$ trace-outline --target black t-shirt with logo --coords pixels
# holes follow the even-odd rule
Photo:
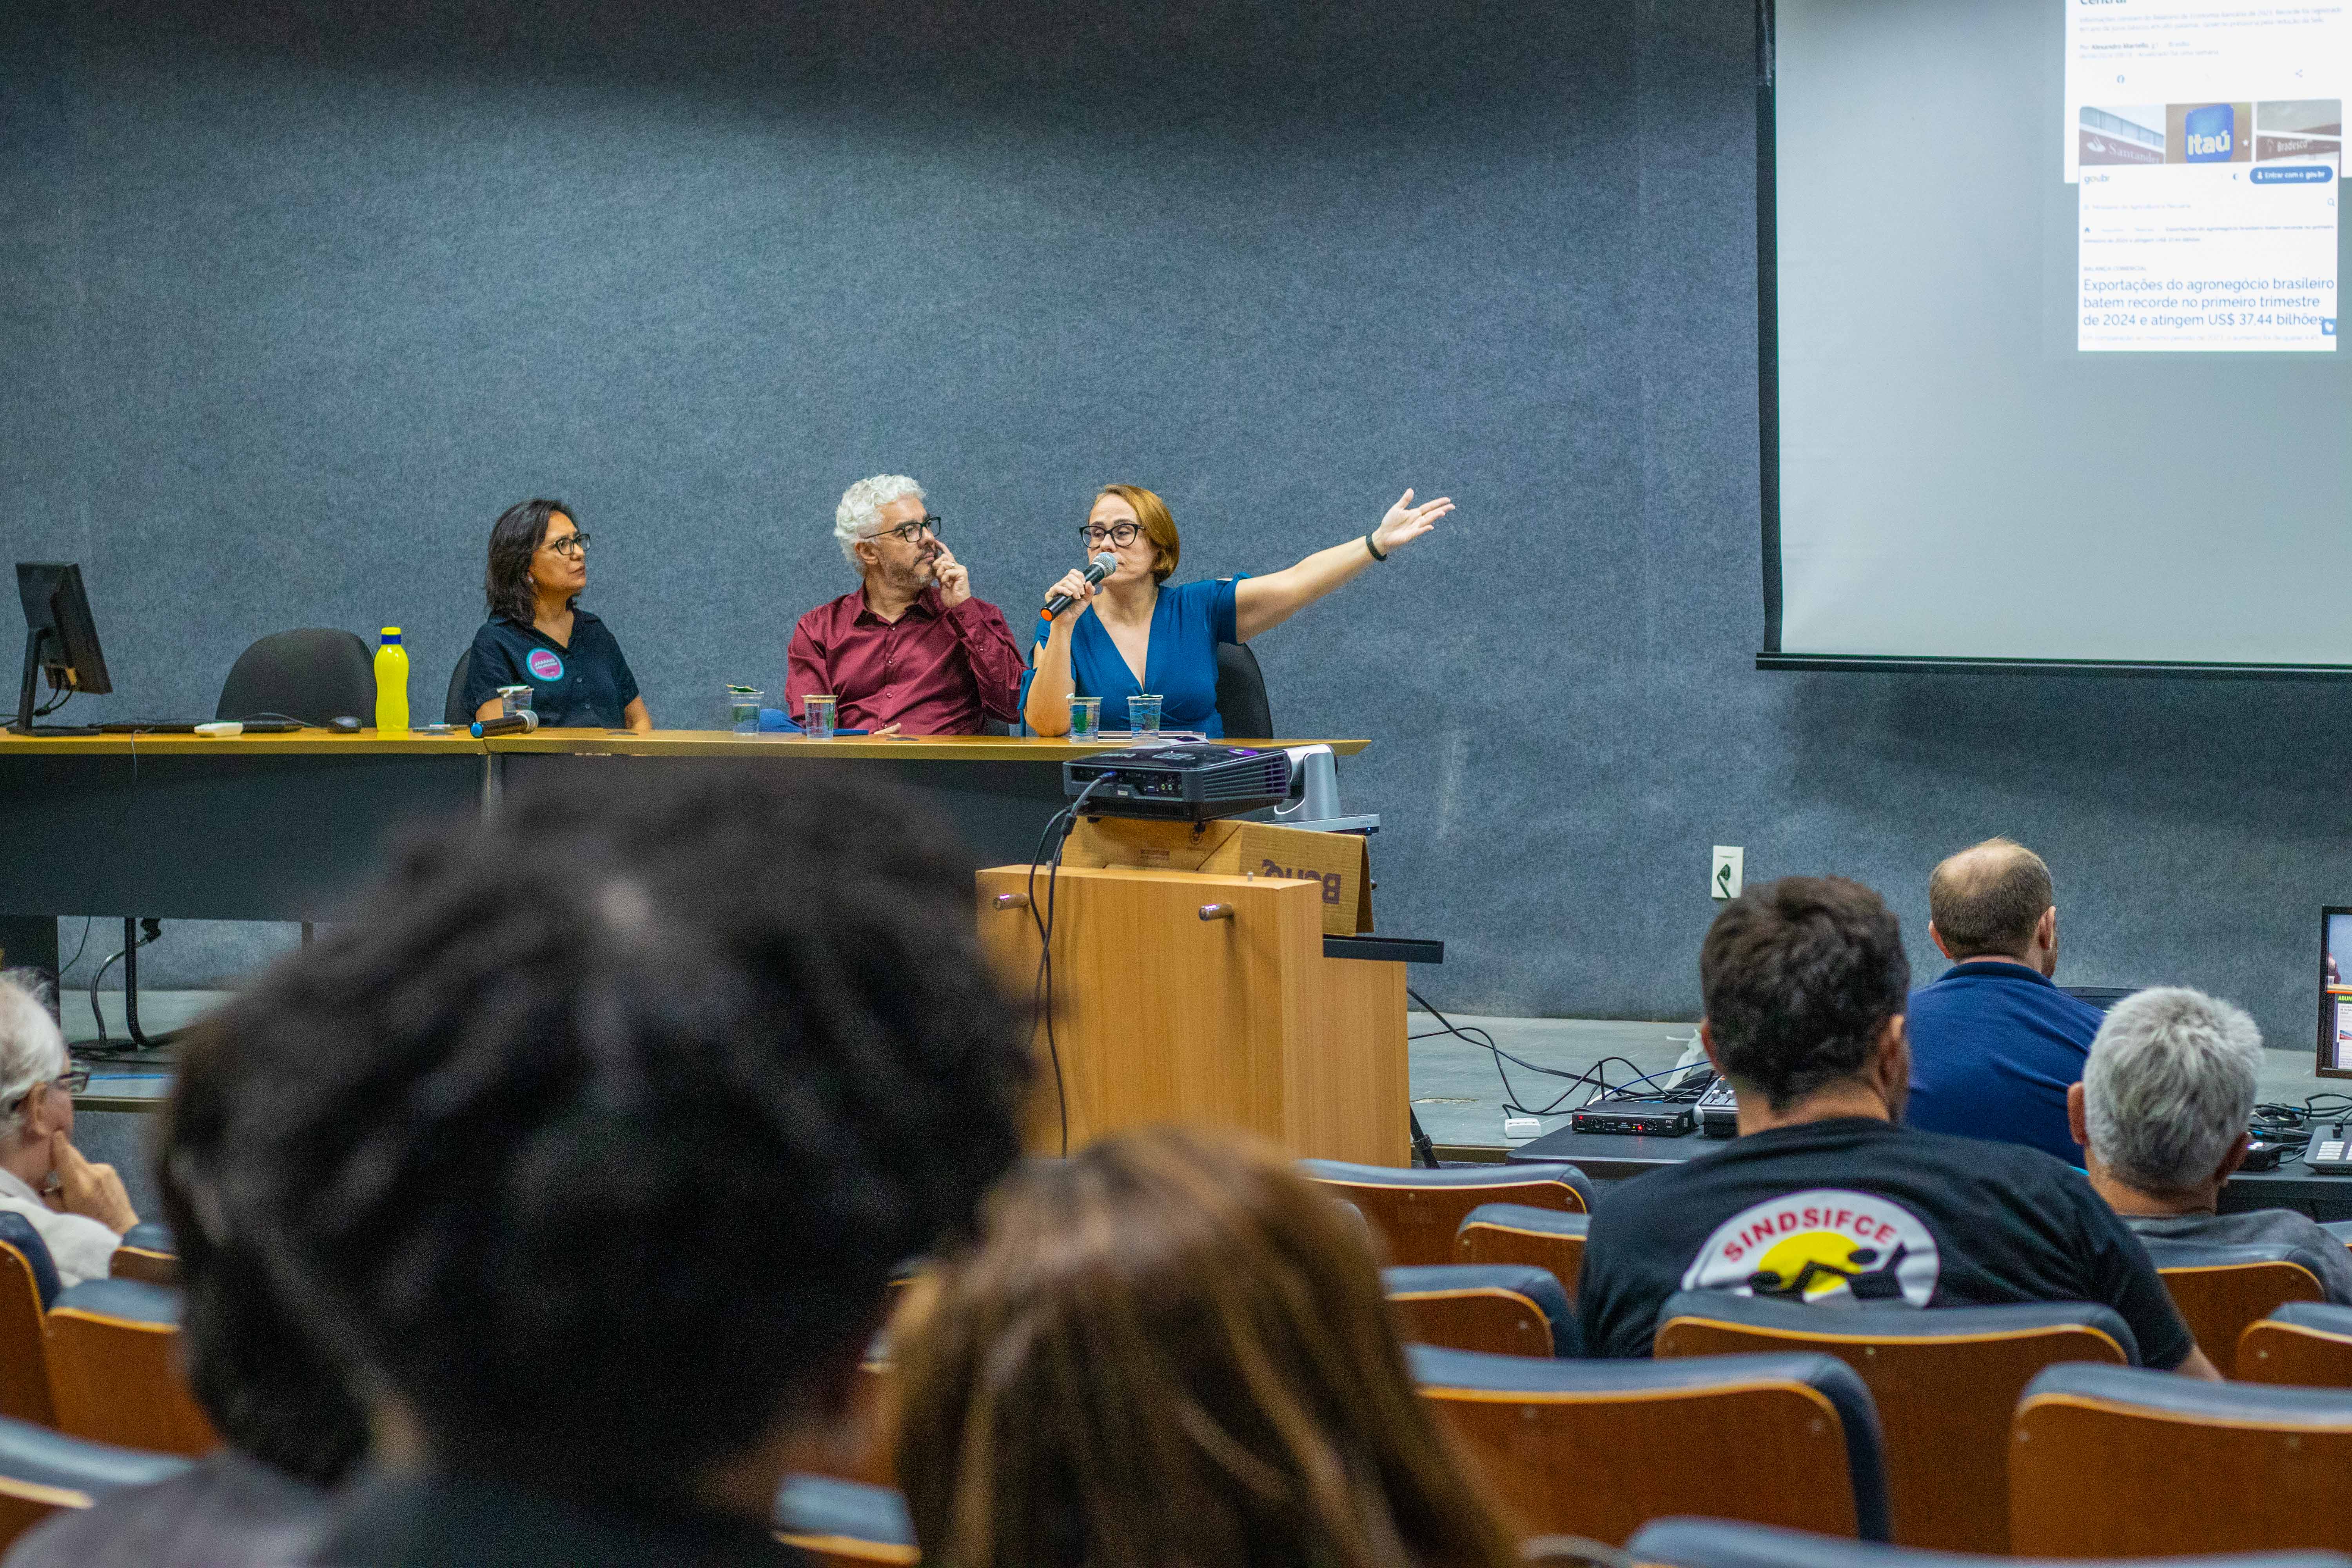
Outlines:
[[[543,727],[625,728],[626,706],[639,695],[638,685],[612,634],[596,616],[576,609],[569,646],[558,644],[537,629],[498,616],[482,626],[474,640],[463,704],[468,721],[505,686],[530,684],[534,688],[533,710]]]
[[[1933,1307],[2083,1300],[2113,1308],[2135,1334],[2145,1365],[2170,1370],[2187,1357],[2195,1344],[2140,1243],[2075,1170],[2037,1150],[1918,1131],[1875,1119],[1838,1119],[1750,1133],[1706,1156],[1635,1178],[1605,1194],[1590,1226],[1579,1296],[1580,1327],[1593,1356],[1648,1357],[1659,1309],[1675,1290],[1710,1289],[1782,1297],[1828,1308],[1885,1300]]]

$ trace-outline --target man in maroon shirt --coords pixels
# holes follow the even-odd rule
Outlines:
[[[1017,719],[1016,695],[1024,661],[997,607],[972,596],[968,572],[940,542],[938,518],[926,515],[924,490],[910,478],[887,474],[861,480],[847,489],[836,510],[835,537],[862,578],[860,588],[806,613],[795,626],[789,650],[785,708],[796,723],[809,694],[836,696],[838,726],[910,734],[978,734],[988,716],[1011,723]]]

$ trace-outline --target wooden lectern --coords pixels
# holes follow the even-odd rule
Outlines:
[[[1409,1163],[1405,979],[1402,963],[1324,957],[1320,881],[1148,869],[1064,868],[1058,874],[1053,934],[1053,1001],[1062,1094],[1058,1101],[1043,1027],[1035,1039],[1039,1071],[1027,1118],[1027,1144],[1033,1153],[1059,1153],[1065,1110],[1071,1151],[1119,1128],[1162,1122],[1212,1123],[1248,1128],[1296,1155],[1401,1166]],[[1025,988],[1037,970],[1040,938],[1029,906],[1030,866],[987,868],[978,874],[981,945],[1011,983]],[[1042,869],[1033,882],[1041,915],[1049,880]]]

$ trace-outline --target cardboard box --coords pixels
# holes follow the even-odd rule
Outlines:
[[[1350,935],[1373,930],[1367,846],[1360,835],[1305,830],[1254,821],[1219,820],[1198,824],[1105,817],[1082,820],[1065,848],[1064,864],[1071,867],[1153,868],[1317,881],[1322,888],[1322,930],[1325,934]]]

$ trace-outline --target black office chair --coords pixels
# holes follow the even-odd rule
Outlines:
[[[1275,736],[1263,672],[1255,653],[1244,643],[1225,643],[1216,646],[1217,675],[1215,703],[1226,737],[1270,739]]]
[[[1625,1554],[1634,1562],[1681,1568],[2352,1568],[2352,1560],[2329,1552],[2173,1556],[2136,1560],[2025,1559],[1981,1554],[1934,1552],[1710,1518],[1673,1517],[1656,1520],[1643,1526],[1626,1544]]]
[[[372,655],[363,638],[348,631],[317,628],[277,632],[257,641],[240,655],[225,681],[216,708],[215,720],[229,721],[263,716],[289,718],[309,725],[322,726],[335,717],[348,715],[368,721],[374,710],[375,691]]]
[[[2089,1004],[2103,1012],[2110,1011],[2116,1004],[2144,988],[2137,986],[2098,986],[2069,985],[2059,987],[2069,995]]]
[[[457,663],[450,679],[446,698],[444,721],[455,727],[466,727],[473,721],[473,713],[467,709],[463,700],[470,673],[471,650],[469,647]]]

